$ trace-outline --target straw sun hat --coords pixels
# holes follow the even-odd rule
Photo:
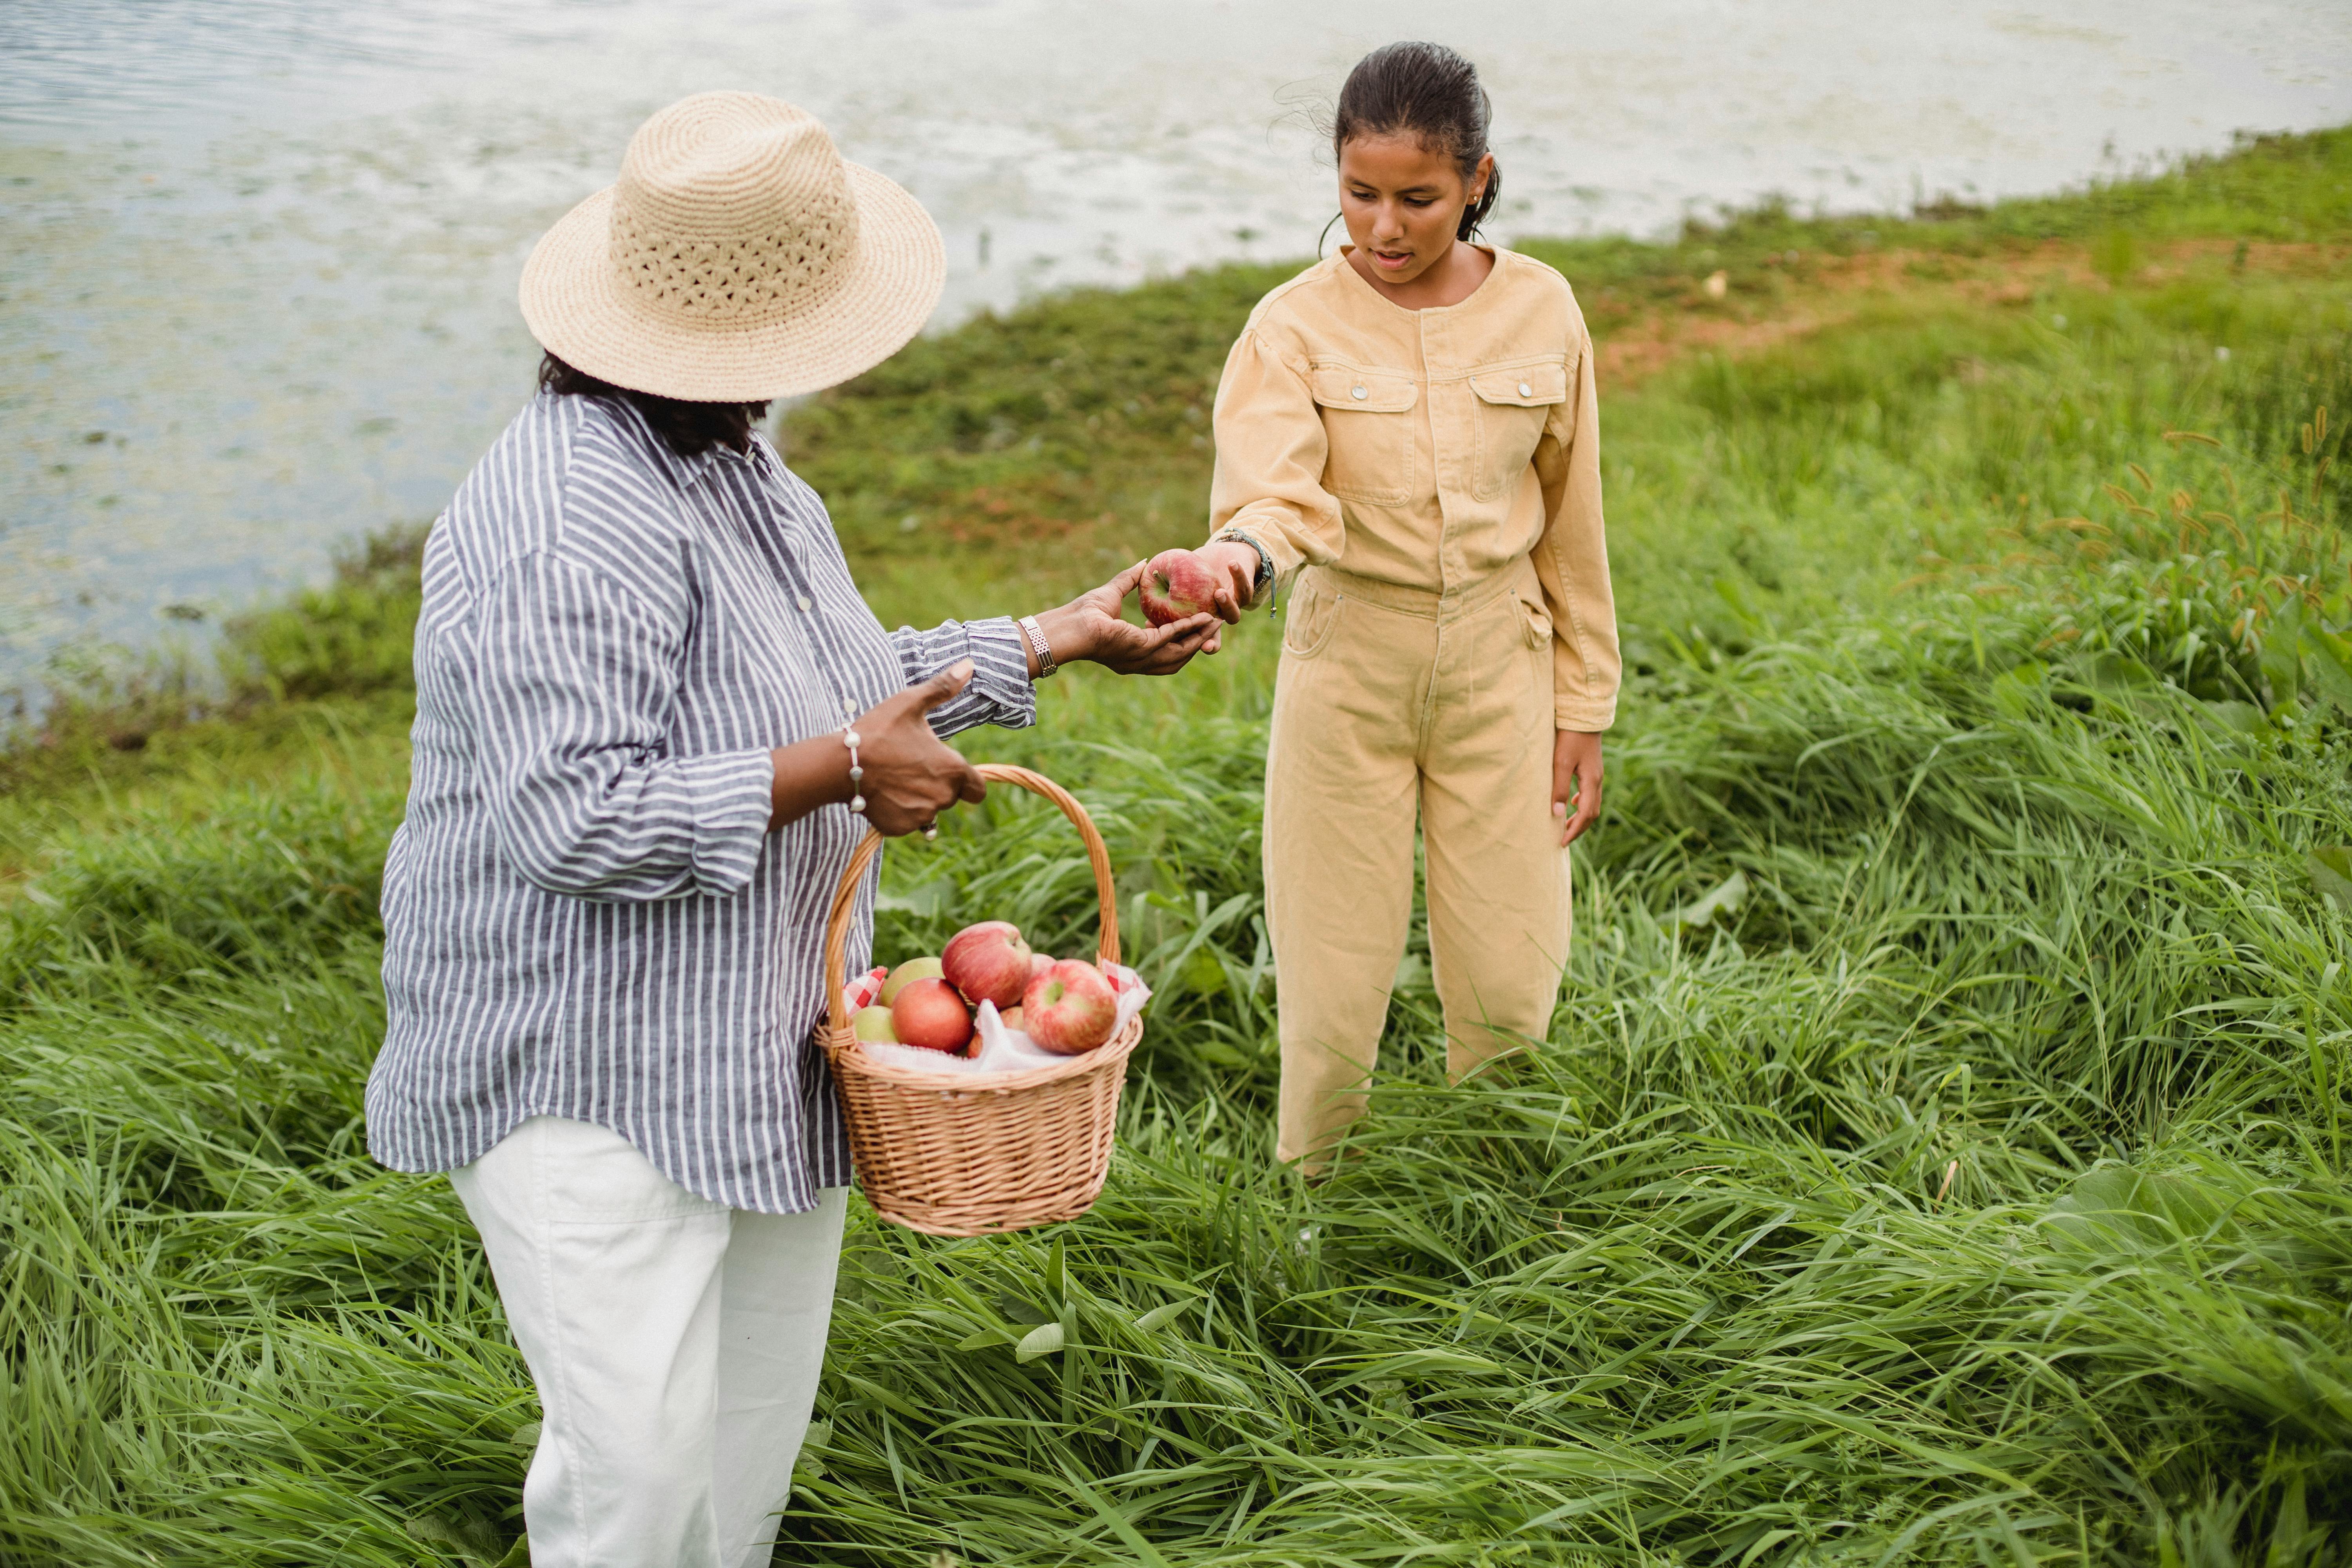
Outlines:
[[[939,229],[911,195],[886,177],[842,159],[824,126],[808,113],[774,99],[735,91],[693,95],[655,114],[631,138],[616,184],[581,203],[541,238],[523,269],[520,308],[537,342],[579,370],[624,388],[690,402],[757,402],[816,391],[871,368],[901,347],[926,321],[941,291],[945,265]]]

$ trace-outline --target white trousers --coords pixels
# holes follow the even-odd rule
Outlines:
[[[814,1211],[787,1216],[733,1210],[694,1195],[667,1179],[618,1134],[583,1122],[545,1116],[530,1119],[479,1160],[449,1174],[482,1239],[509,1323],[539,1390],[544,1423],[522,1493],[533,1568],[766,1568],[821,1371],[845,1216],[845,1189],[825,1189]]]

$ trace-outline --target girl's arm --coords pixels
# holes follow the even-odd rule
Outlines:
[[[1218,615],[1232,621],[1249,605],[1260,556],[1245,543],[1214,542],[1214,535],[1232,533],[1254,541],[1267,552],[1277,578],[1287,577],[1305,563],[1333,563],[1340,555],[1344,531],[1339,503],[1320,484],[1328,451],[1326,432],[1309,389],[1305,360],[1294,357],[1254,326],[1245,329],[1230,351],[1216,396],[1213,421],[1216,457],[1212,489],[1212,543],[1201,552],[1230,584],[1218,591]]]
[[[1532,555],[1554,627],[1556,721],[1559,729],[1597,733],[1612,724],[1621,675],[1621,662],[1602,517],[1597,402],[1591,345],[1579,320],[1572,396],[1554,411],[1534,458],[1546,509],[1546,525]]]
[[[1573,395],[1554,415],[1538,448],[1536,465],[1546,508],[1546,527],[1532,555],[1554,627],[1556,742],[1553,762],[1553,811],[1561,823],[1563,845],[1581,836],[1596,820],[1601,805],[1602,761],[1601,733],[1612,724],[1621,675],[1621,659],[1606,552],[1600,472],[1597,398],[1591,342],[1578,319]]]

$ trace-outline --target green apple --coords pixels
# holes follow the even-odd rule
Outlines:
[[[852,1022],[856,1039],[866,1042],[898,1044],[898,1038],[895,1030],[891,1009],[879,1005],[870,1005],[859,1010]]]
[[[943,974],[942,962],[938,956],[923,956],[908,961],[889,972],[877,999],[881,1006],[887,1007],[893,1004],[904,987],[917,979],[940,977]]]

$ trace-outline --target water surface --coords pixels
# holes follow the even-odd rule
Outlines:
[[[1994,195],[2055,188],[2260,131],[2352,120],[2352,7],[2297,0],[2091,0],[1892,7],[1863,1],[1454,4],[1069,0],[440,0],[334,9],[285,0],[9,1],[0,59],[0,689],[29,679],[62,650],[129,643],[320,574],[336,542],[390,521],[431,517],[525,392],[534,355],[512,298],[531,239],[570,204],[610,179],[629,131],[659,104],[701,88],[748,87],[803,102],[826,120],[847,153],[905,182],[940,220],[951,262],[940,321],[1073,281],[1127,282],[1221,258],[1308,255],[1333,206],[1312,115],[1366,47],[1436,33],[1479,59],[1496,99],[1504,235],[1663,230],[1686,213],[1776,193],[1839,209],[1898,209],[1922,195]]]

